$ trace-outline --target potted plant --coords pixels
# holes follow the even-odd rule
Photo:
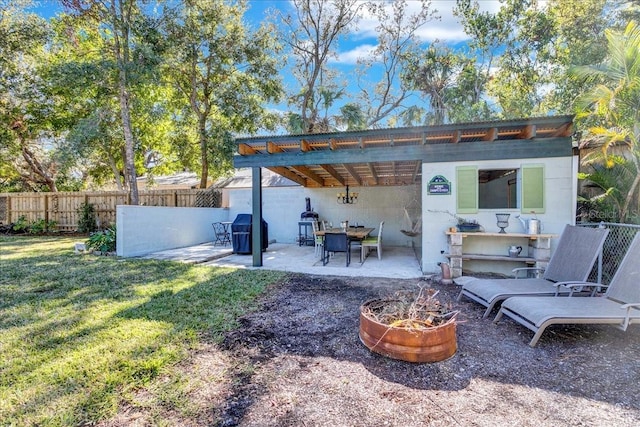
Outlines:
[[[360,327],[359,334],[361,342],[372,351],[391,358],[412,362],[437,362],[451,357],[457,351],[456,326],[458,312],[443,304],[436,297],[438,292],[433,289],[420,288],[419,292],[406,293],[398,293],[389,297],[374,299],[367,301],[360,306]]]
[[[474,219],[468,219],[457,215],[448,211],[433,210],[429,210],[429,212],[445,213],[449,215],[455,219],[457,223],[456,228],[458,232],[475,232],[480,231],[481,225]]]

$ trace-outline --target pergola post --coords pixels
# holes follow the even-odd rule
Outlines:
[[[252,237],[251,235],[252,245],[253,267],[259,267],[263,266],[262,253],[263,242],[262,241],[262,202],[261,171],[261,167],[252,167]]]

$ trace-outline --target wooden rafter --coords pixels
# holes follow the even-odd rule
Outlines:
[[[270,170],[303,186],[306,187],[308,186],[307,180],[292,172],[288,169],[284,167],[266,167]]]
[[[519,133],[518,138],[523,139],[530,139],[535,137],[536,135],[536,126],[533,124],[529,124]]]
[[[498,129],[494,127],[490,128],[489,128],[486,133],[482,139],[484,141],[492,141],[496,140],[498,133]]]
[[[348,164],[343,164],[344,167],[351,176],[356,182],[358,185],[362,185],[362,179],[359,175],[355,170],[352,165]]]
[[[335,179],[342,185],[346,185],[346,181],[345,180],[331,165],[326,164],[322,164],[319,166],[323,169],[330,175]]]
[[[369,171],[370,174],[373,180],[373,185],[378,185],[378,177],[376,172],[375,167],[373,163],[369,162],[367,164]]]
[[[412,182],[416,182],[417,176],[421,169],[421,163],[420,161],[416,161],[416,162],[412,176]]]

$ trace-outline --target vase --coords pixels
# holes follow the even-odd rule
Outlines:
[[[359,336],[362,343],[372,351],[381,355],[395,359],[411,362],[436,362],[448,359],[454,355],[457,350],[456,325],[455,320],[430,328],[418,329],[402,327],[393,327],[379,322],[363,314],[362,308],[377,299],[363,303],[360,309],[360,321]]]

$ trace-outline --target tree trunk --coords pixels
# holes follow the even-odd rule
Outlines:
[[[208,173],[208,143],[206,131],[206,116],[200,115],[198,120],[199,122],[198,131],[200,143],[201,157],[201,175],[200,188],[204,189],[207,187]]]

